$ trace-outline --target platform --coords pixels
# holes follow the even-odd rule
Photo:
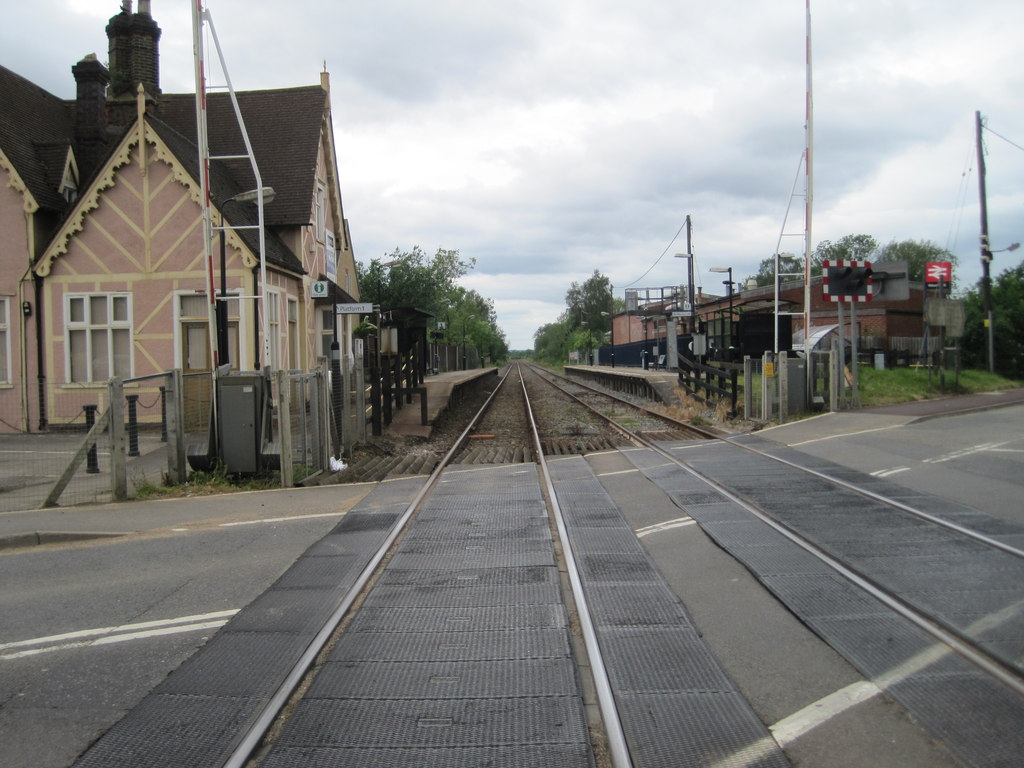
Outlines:
[[[660,402],[671,407],[681,405],[677,392],[679,387],[677,371],[664,369],[644,369],[639,367],[582,365],[564,367],[565,375],[592,379],[609,388]]]
[[[458,371],[451,371],[425,377],[422,387],[427,391],[426,424],[423,423],[419,394],[413,395],[413,401],[409,404],[404,397],[401,408],[393,411],[392,422],[384,429],[387,434],[417,437],[429,437],[433,426],[438,418],[462,389],[485,377],[497,375],[497,368],[487,368]]]

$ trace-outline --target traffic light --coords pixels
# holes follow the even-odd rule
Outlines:
[[[826,297],[832,301],[869,301],[872,296],[872,267],[870,262],[851,260],[838,260],[833,262],[827,261],[823,262],[824,277],[823,286]]]

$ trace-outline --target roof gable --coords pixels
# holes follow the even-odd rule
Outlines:
[[[236,95],[264,186],[272,186],[276,194],[274,202],[267,206],[265,213],[269,226],[294,226],[308,223],[326,104],[326,93],[320,85],[296,88],[238,92]],[[207,96],[207,128],[211,156],[245,154],[245,146],[228,93],[214,93]],[[191,94],[166,94],[161,98],[159,118],[195,145],[196,139],[195,97]],[[247,159],[213,162],[229,172],[241,189],[253,189],[256,185]]]
[[[41,207],[60,211],[66,208],[66,201],[58,192],[73,134],[73,122],[66,102],[4,67],[0,67],[0,148],[36,202]]]

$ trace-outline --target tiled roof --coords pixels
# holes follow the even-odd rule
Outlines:
[[[267,206],[265,213],[271,225],[298,226],[309,222],[326,95],[319,85],[295,88],[238,92],[237,97],[264,186],[272,186],[277,194],[274,202]],[[245,148],[228,94],[219,92],[207,95],[207,128],[211,155],[244,154]],[[196,140],[195,98],[194,94],[164,94],[160,100],[158,117],[192,142]],[[247,161],[217,161],[229,171],[242,189],[251,189],[256,186]]]
[[[0,147],[7,156],[40,206],[52,210],[63,211],[67,206],[58,189],[64,161],[73,136],[73,123],[67,103],[4,67],[0,66]]]
[[[148,121],[166,145],[198,184],[198,147],[160,119],[149,117]],[[265,256],[268,263],[302,274],[304,269],[300,261],[269,227],[269,210],[273,204],[265,205]],[[214,200],[226,200],[241,192],[249,190],[253,186],[240,186],[230,173],[211,162],[210,190]],[[224,214],[229,224],[236,226],[253,225],[258,224],[258,213],[255,205],[235,202],[217,206]],[[243,239],[254,254],[259,253],[258,236],[256,230],[238,230],[238,235]]]

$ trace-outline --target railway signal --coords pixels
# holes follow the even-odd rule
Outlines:
[[[832,302],[865,302],[871,300],[872,296],[873,272],[871,262],[860,260],[837,260],[823,262],[824,277],[823,282],[824,295]]]

